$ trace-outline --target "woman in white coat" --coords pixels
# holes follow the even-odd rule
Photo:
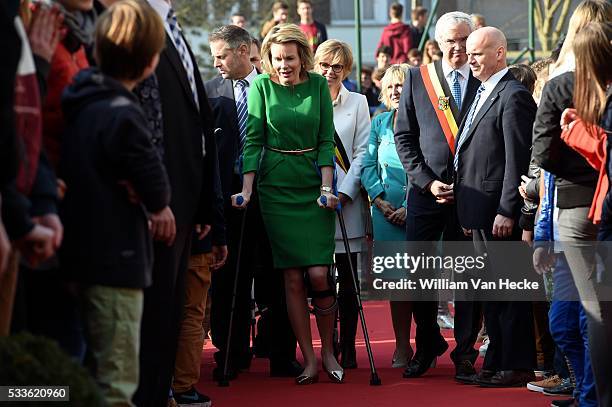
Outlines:
[[[352,72],[353,56],[350,48],[346,43],[336,40],[328,40],[318,46],[315,56],[314,70],[324,76],[327,80],[333,103],[336,146],[336,168],[338,176],[338,196],[342,205],[352,257],[352,261],[356,272],[357,262],[357,253],[361,251],[365,238],[365,225],[369,213],[366,202],[361,192],[361,163],[366,151],[370,128],[369,110],[366,97],[358,93],[348,91],[341,82]],[[341,365],[345,368],[357,368],[355,338],[358,319],[358,310],[347,255],[345,250],[339,225],[336,219],[336,243],[335,260],[338,273],[339,287],[338,299],[340,318],[340,339]]]

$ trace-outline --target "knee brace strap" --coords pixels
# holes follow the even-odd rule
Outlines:
[[[334,296],[334,302],[329,307],[325,308],[318,307],[313,301],[313,308],[315,315],[324,316],[332,314],[334,314],[338,308],[338,302],[336,298]]]

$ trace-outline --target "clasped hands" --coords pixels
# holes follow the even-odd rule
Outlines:
[[[397,209],[389,202],[383,199],[379,196],[374,199],[373,203],[384,215],[386,220],[391,223],[397,225],[404,225],[406,218],[406,208],[402,207]]]

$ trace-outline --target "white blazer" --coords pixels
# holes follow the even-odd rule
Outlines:
[[[371,125],[368,106],[366,97],[358,93],[348,91],[342,84],[337,98],[333,103],[334,124],[335,129],[341,140],[350,162],[350,167],[347,174],[339,165],[336,165],[338,180],[338,191],[349,196],[353,200],[342,209],[349,239],[362,239],[365,235],[365,221],[363,216],[365,203],[360,193],[361,181],[361,163],[366,151]],[[342,233],[337,219],[336,222],[336,252],[342,253],[346,252],[342,243]],[[360,242],[351,242],[351,251],[356,251],[360,249]],[[354,243],[359,245],[354,248]]]

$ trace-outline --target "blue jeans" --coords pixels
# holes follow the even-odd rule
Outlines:
[[[594,378],[591,367],[587,328],[587,319],[586,314],[579,301],[562,301],[554,299],[553,294],[553,301],[550,308],[549,315],[550,332],[555,342],[569,361],[575,373],[576,385],[574,396],[579,402],[581,407],[589,406],[598,407]],[[573,283],[572,276],[564,256],[559,254],[553,274],[553,283],[554,291],[558,288],[565,290]]]

